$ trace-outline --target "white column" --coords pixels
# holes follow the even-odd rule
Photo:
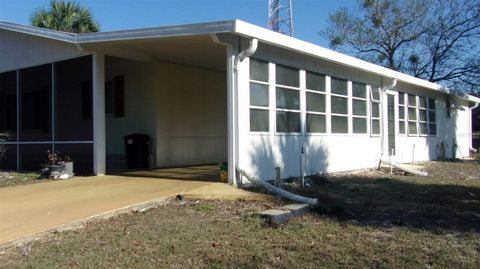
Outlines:
[[[93,92],[92,96],[93,112],[93,131],[94,147],[93,151],[94,161],[94,174],[99,175],[105,174],[106,154],[105,122],[105,90],[104,86],[105,76],[105,58],[103,54],[99,53],[94,53],[92,56],[92,66]]]

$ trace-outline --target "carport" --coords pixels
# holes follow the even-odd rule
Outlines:
[[[137,39],[123,39],[111,41],[97,41],[81,45],[84,50],[95,51],[95,57],[104,57],[105,125],[105,152],[106,174],[126,169],[124,140],[124,136],[137,133],[150,135],[150,143],[147,168],[176,167],[222,163],[227,161],[227,101],[226,46],[220,44],[213,39],[211,35],[191,35],[183,36]]]

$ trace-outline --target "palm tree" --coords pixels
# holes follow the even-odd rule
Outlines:
[[[95,32],[99,32],[99,25],[93,18],[92,14],[88,8],[81,7],[78,3],[69,1],[65,2],[61,0],[51,0],[49,9],[41,8],[37,9],[30,19],[32,25],[39,27],[52,29],[60,31],[78,33]]]

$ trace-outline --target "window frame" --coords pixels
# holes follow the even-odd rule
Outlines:
[[[351,110],[351,115],[352,127],[351,134],[356,135],[367,135],[370,133],[369,129],[369,93],[368,89],[369,89],[368,85],[365,83],[358,82],[354,81],[351,81],[351,96],[350,94],[352,107]],[[365,114],[364,116],[360,115],[355,115],[354,113],[353,104],[355,100],[364,102],[365,104]],[[355,119],[364,119],[365,121],[365,132],[355,132],[354,128],[353,123]],[[363,87],[365,91],[365,98],[353,96],[355,95],[353,93],[354,89],[354,84],[358,84],[363,85]]]
[[[302,104],[301,83],[301,79],[300,75],[301,69],[286,65],[275,63],[275,69],[274,67],[275,72],[274,79],[275,77],[274,84],[274,101],[275,99],[274,108],[275,115],[274,128],[274,133],[280,135],[302,135],[304,130],[302,130]],[[277,98],[278,88],[286,90],[292,90],[298,92],[298,109],[284,108],[278,108]],[[298,116],[299,127],[298,131],[278,131],[278,123],[277,118],[278,112],[291,113],[296,113]],[[290,86],[288,85],[278,84],[277,73],[277,66],[285,67],[283,68],[296,70],[298,78],[298,87]]]
[[[349,85],[349,80],[338,77],[332,76],[330,76],[330,88],[328,101],[330,104],[329,119],[330,117],[330,130],[326,130],[331,134],[338,135],[351,135],[353,134],[350,129],[351,114],[350,111],[351,90],[349,90],[350,86]],[[333,102],[332,104],[333,97],[342,98],[346,99],[347,105],[347,111],[345,114],[335,113],[333,111]],[[332,88],[333,80],[336,80],[334,79],[345,81],[347,85],[347,95],[343,95],[336,93],[332,93]],[[333,127],[334,117],[343,117],[347,119],[347,131],[345,132],[335,132],[333,131]]]
[[[404,92],[399,91],[398,94],[398,135],[401,136],[407,136],[408,134],[408,112],[406,102],[408,97],[406,98],[408,95]],[[400,117],[400,111],[403,110],[403,113],[404,117],[402,120]],[[400,102],[400,96],[402,96],[403,94],[403,102]],[[400,127],[403,123],[403,132],[402,134],[401,129]]]
[[[329,100],[327,92],[327,76],[323,74],[313,71],[305,70],[305,126],[305,135],[324,135],[328,133],[327,119],[329,116],[327,112],[327,104]],[[324,116],[325,120],[325,132],[308,132],[308,124],[307,119],[308,115],[317,115]],[[324,112],[315,111],[309,110],[307,106],[308,102],[307,99],[309,94],[323,95],[324,99]],[[318,76],[322,76],[324,81],[323,84],[324,87],[323,90],[315,89],[309,89],[307,83],[307,77],[309,73]]]
[[[249,116],[248,118],[249,122],[248,127],[249,133],[258,134],[266,134],[270,133],[270,123],[271,119],[270,114],[270,108],[271,104],[270,97],[270,73],[269,62],[264,60],[254,58],[250,58],[249,61],[249,101],[248,99],[249,105]],[[251,86],[252,83],[267,86],[267,97],[268,103],[266,106],[262,106],[252,105],[250,99],[252,87]],[[267,120],[268,118],[267,126],[267,130],[257,131],[251,129],[252,125],[250,117],[251,117],[251,110],[263,110],[267,112]],[[250,61],[254,61],[259,62],[266,64],[267,68],[267,81],[256,80],[252,78]]]
[[[380,86],[377,86],[367,85],[368,94],[370,99],[370,127],[369,129],[371,138],[372,137],[381,137],[383,133],[382,118],[382,91]],[[373,121],[378,121],[379,127],[379,133],[373,133]],[[379,113],[377,118],[373,114],[373,109],[374,105],[378,105]],[[378,99],[375,99],[373,93],[374,90],[376,90],[380,93]]]

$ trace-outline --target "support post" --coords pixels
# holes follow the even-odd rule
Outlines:
[[[92,56],[92,80],[93,92],[92,96],[93,114],[93,135],[94,145],[93,154],[94,162],[93,169],[95,175],[104,175],[106,170],[106,155],[105,120],[105,90],[104,86],[105,76],[105,58],[104,54],[98,53],[94,53]]]

